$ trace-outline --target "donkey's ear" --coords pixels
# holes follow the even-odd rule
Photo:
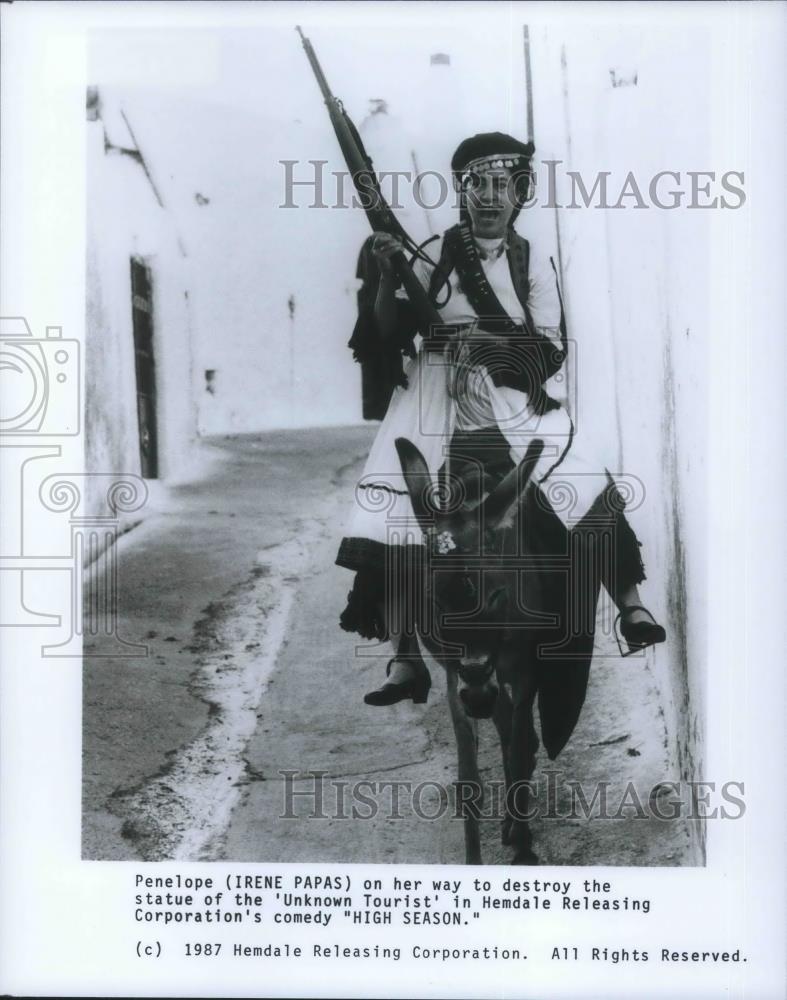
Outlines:
[[[482,505],[482,523],[494,528],[499,526],[522,495],[542,454],[544,447],[544,442],[540,439],[534,439],[529,445],[525,456],[518,466],[510,471],[487,498]]]
[[[427,506],[425,497],[432,484],[431,476],[426,461],[417,447],[406,438],[396,438],[395,445],[407,487],[412,507],[421,528],[425,531],[432,526],[434,511]]]

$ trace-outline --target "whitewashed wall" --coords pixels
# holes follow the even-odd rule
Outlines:
[[[310,159],[330,160],[325,168],[325,205],[332,204],[331,171],[341,168],[335,141],[327,123],[317,132],[295,121],[285,125],[263,114],[169,95],[151,95],[128,89],[123,101],[133,114],[135,135],[152,164],[187,246],[193,323],[194,390],[199,435],[243,433],[286,427],[351,424],[361,420],[360,372],[346,346],[355,320],[355,257],[367,230],[361,213],[310,207],[312,192],[299,188],[295,202],[303,208],[282,208],[285,198],[283,160],[297,160],[296,179],[313,179]],[[205,372],[214,372],[209,391]]]
[[[159,203],[141,164],[127,155],[105,148],[105,124],[102,120],[87,122],[87,169],[88,237],[86,331],[86,467],[95,472],[140,473],[139,441],[136,400],[130,257],[143,256],[151,268],[153,287],[153,316],[158,422],[159,473],[162,479],[171,479],[187,466],[195,433],[195,417],[192,393],[191,326],[187,295],[189,286],[188,265],[171,215]],[[115,142],[130,142],[128,136],[113,134]]]
[[[705,657],[706,478],[704,458],[708,442],[706,373],[709,331],[709,213],[700,209],[633,208],[635,199],[625,199],[625,209],[571,208],[568,184],[559,187],[560,209],[549,211],[559,234],[570,332],[575,341],[574,358],[580,432],[591,436],[614,470],[637,476],[645,487],[645,502],[630,517],[642,541],[648,579],[642,586],[643,598],[669,630],[669,643],[647,654],[647,668],[653,672],[663,704],[674,773],[663,780],[704,780],[702,751]],[[615,204],[628,171],[633,171],[649,203],[648,180],[661,169],[682,172],[680,187],[690,190],[685,171],[712,169],[709,129],[696,109],[711,102],[707,39],[695,33],[671,34],[666,47],[654,46],[652,33],[606,29],[588,42],[588,33],[540,32],[536,39],[536,128],[540,157],[563,161],[558,171],[579,170],[589,191],[596,171],[609,170],[609,201]],[[621,664],[622,671],[643,669],[636,659]],[[703,830],[695,831],[697,858],[701,857]]]

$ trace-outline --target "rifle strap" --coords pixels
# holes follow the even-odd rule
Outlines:
[[[486,277],[478,250],[469,228],[464,222],[446,231],[439,264],[431,279],[429,293],[433,300],[447,282],[452,270],[456,269],[460,288],[479,319],[478,326],[482,331],[499,334],[518,334],[527,338],[524,343],[519,340],[511,347],[518,353],[521,375],[494,372],[491,377],[495,385],[507,385],[529,393],[536,412],[541,413],[560,405],[546,394],[544,383],[562,366],[567,350],[567,337],[565,317],[559,283],[557,288],[561,311],[560,323],[561,343],[559,347],[536,329],[528,304],[530,288],[529,272],[530,250],[528,241],[513,231],[509,232],[507,258],[513,286],[524,313],[524,322],[513,320],[506,312]],[[552,260],[556,283],[558,273]]]
[[[560,306],[560,321],[559,328],[561,336],[562,351],[565,356],[568,350],[567,325],[565,315],[564,303],[557,271],[554,258],[550,256],[550,262],[555,278],[556,289]]]
[[[451,272],[456,269],[461,289],[479,318],[479,326],[482,330],[489,327],[491,332],[525,332],[531,336],[538,336],[528,303],[530,288],[529,270],[530,258],[530,243],[512,229],[508,237],[507,259],[513,287],[525,315],[524,324],[513,320],[507,314],[487,279],[476,244],[466,223],[460,223],[446,232],[439,262],[431,278],[429,294],[435,304],[438,295],[449,282]],[[560,329],[562,345],[562,361],[567,351],[567,330],[563,300],[554,259],[550,257],[550,263],[554,273],[560,309]]]
[[[513,332],[522,330],[522,323],[517,323],[508,316],[487,279],[477,247],[468,226],[463,223],[450,228],[446,233],[438,266],[432,276],[430,295],[434,301],[449,277],[452,270],[456,269],[461,289],[479,318],[481,330],[490,325],[494,332]],[[514,232],[510,232],[507,257],[513,285],[526,317],[525,326],[531,330],[533,326],[527,303],[530,289],[529,274],[530,247],[528,241]]]

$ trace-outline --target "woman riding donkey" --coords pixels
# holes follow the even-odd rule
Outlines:
[[[631,652],[665,640],[665,632],[642,603],[637,588],[645,577],[637,539],[623,512],[624,502],[609,472],[583,455],[568,412],[549,392],[565,360],[568,348],[561,300],[553,264],[541,262],[513,226],[531,191],[533,146],[502,133],[486,133],[462,141],[451,160],[452,173],[460,198],[460,222],[444,234],[436,268],[419,261],[414,267],[446,326],[414,349],[415,325],[402,289],[398,289],[390,259],[403,248],[395,237],[376,232],[370,248],[380,270],[373,315],[383,350],[394,348],[409,355],[356,490],[356,504],[336,562],[357,573],[340,625],[367,638],[391,639],[394,649],[382,687],[365,695],[366,704],[383,707],[407,699],[424,703],[432,682],[417,641],[424,624],[419,576],[423,554],[422,536],[400,468],[395,442],[404,437],[417,447],[445,496],[458,484],[465,494],[486,495],[517,465],[535,438],[545,445],[532,476],[547,514],[530,530],[555,537],[551,542],[536,538],[537,546],[563,550],[571,525],[563,527],[546,499],[555,480],[571,483],[585,539],[594,533],[593,523],[614,527],[614,551],[597,573],[618,607],[621,633]],[[588,591],[592,622],[585,630],[579,658],[590,665],[598,583]],[[565,603],[553,610],[563,618],[572,613]]]

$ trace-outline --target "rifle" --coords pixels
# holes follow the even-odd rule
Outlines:
[[[297,30],[325,102],[329,116],[346,164],[351,175],[361,204],[374,231],[386,232],[397,237],[412,254],[433,263],[402,227],[385,200],[371,160],[363,145],[360,135],[344,108],[342,103],[331,91],[311,43],[298,25]],[[404,288],[414,312],[417,329],[424,338],[429,338],[433,327],[444,325],[441,317],[407,259],[403,250],[390,257],[394,272]]]

